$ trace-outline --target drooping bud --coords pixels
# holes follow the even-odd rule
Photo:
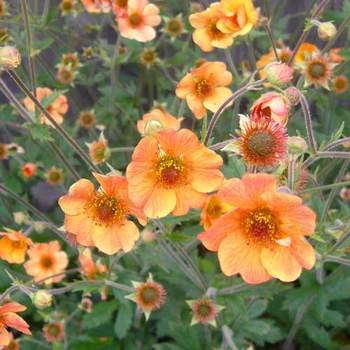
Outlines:
[[[293,70],[291,67],[284,63],[276,62],[272,62],[274,63],[269,64],[265,69],[267,80],[271,83],[275,85],[280,85],[278,86],[284,85],[290,82],[293,78]]]
[[[0,70],[9,70],[17,68],[20,65],[21,61],[21,56],[19,52],[16,47],[10,46],[2,46],[4,47],[0,47]]]
[[[301,96],[301,92],[295,87],[292,86],[292,87],[287,88],[285,91],[285,96],[291,106],[295,106],[299,104]]]
[[[324,22],[318,24],[318,31],[317,29],[318,37],[322,40],[327,41],[334,37],[336,35],[337,31],[336,27],[335,26],[332,22]]]
[[[38,291],[32,295],[32,301],[35,306],[39,309],[44,309],[50,307],[52,304],[52,295],[46,291],[44,290],[40,290]]]
[[[306,152],[308,148],[308,146],[306,142],[302,137],[296,136],[291,136],[289,137],[288,138],[287,144],[288,148],[288,153],[294,155],[300,155]]]

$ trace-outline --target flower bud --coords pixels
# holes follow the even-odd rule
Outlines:
[[[155,240],[157,236],[154,232],[146,228],[146,229],[143,230],[141,234],[142,239],[145,243],[149,243]]]
[[[291,106],[295,106],[299,104],[300,101],[301,93],[296,87],[290,87],[285,90],[285,96]]]
[[[44,290],[40,290],[38,291],[32,295],[32,301],[35,306],[39,309],[44,309],[50,307],[52,303],[52,295]]]
[[[284,85],[290,82],[293,78],[293,69],[285,63],[274,62],[270,64],[265,68],[265,69],[267,80],[271,83],[275,85]]]
[[[29,218],[27,214],[23,212],[14,212],[13,215],[14,220],[17,225],[19,225],[28,224],[30,222]]]
[[[41,233],[45,230],[46,226],[44,222],[36,221],[33,223],[33,227],[36,232]]]
[[[4,69],[5,70],[9,70],[17,68],[20,64],[21,62],[21,56],[17,48],[10,46],[2,46],[4,47],[0,47],[0,70]]]
[[[161,122],[157,120],[153,119],[148,121],[147,121],[144,128],[144,135],[146,136],[150,136],[155,134],[163,130],[164,130],[164,128]]]
[[[340,196],[343,201],[349,202],[350,200],[350,188],[343,187],[340,192]]]
[[[37,173],[37,167],[34,163],[28,162],[29,163],[25,163],[22,167],[22,175],[26,178],[30,178],[36,175]]]
[[[296,136],[290,136],[292,137],[288,137],[287,146],[288,144],[288,152],[293,155],[300,155],[306,152],[308,148],[308,146],[306,142],[302,137]]]
[[[336,27],[335,26],[332,22],[323,22],[318,25],[318,32],[317,30],[318,35],[321,40],[327,41],[334,37],[336,35],[337,31]]]

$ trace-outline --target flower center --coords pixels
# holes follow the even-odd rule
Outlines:
[[[347,87],[347,83],[346,79],[345,79],[342,77],[337,77],[334,82],[334,85],[337,89],[342,90],[346,88]]]
[[[282,51],[279,55],[279,57],[282,63],[288,63],[288,62],[290,58],[290,53],[288,52],[284,52]]]
[[[2,160],[6,158],[7,156],[7,149],[6,145],[2,144],[0,144],[0,160]]]
[[[121,8],[126,8],[128,4],[128,0],[116,0],[116,5]]]
[[[206,317],[210,315],[211,313],[211,306],[206,303],[207,302],[203,303],[203,301],[198,307],[197,311],[200,316],[202,317]]]
[[[211,88],[207,80],[205,79],[204,79],[197,82],[195,87],[197,95],[202,96],[206,96],[211,92]]]
[[[222,215],[225,213],[223,212],[225,212],[223,207],[218,199],[214,197],[212,197],[208,205],[207,210],[209,216],[214,218],[218,218]]]
[[[73,6],[73,4],[71,0],[66,0],[68,1],[63,1],[61,4],[61,6],[62,10],[67,11],[72,10]]]
[[[245,230],[248,235],[249,239],[248,240],[264,242],[262,241],[271,241],[276,238],[277,228],[276,222],[274,216],[268,208],[259,208],[249,213],[245,219],[244,219],[243,223]]]
[[[162,184],[166,188],[171,188],[181,183],[185,180],[185,167],[180,159],[175,157],[166,155],[166,156],[161,157],[156,166],[156,174],[158,179]]]
[[[182,24],[179,20],[175,19],[170,19],[172,20],[169,20],[167,27],[168,32],[174,35],[178,35],[182,30]]]
[[[43,256],[40,261],[40,265],[45,269],[50,269],[53,265],[53,259],[49,256]]]
[[[59,326],[55,325],[56,324],[52,324],[50,325],[49,325],[47,329],[48,333],[52,336],[58,336],[60,334],[60,330]]]
[[[12,243],[12,247],[15,249],[22,249],[26,247],[26,243],[23,241],[13,241]]]
[[[135,13],[132,13],[129,17],[129,22],[132,27],[136,27],[140,25],[141,24],[143,19],[142,18],[139,13],[133,12]]]
[[[151,287],[146,287],[142,290],[141,295],[142,299],[145,304],[153,304],[159,297],[158,293],[156,289]]]
[[[265,157],[269,155],[273,152],[275,147],[275,143],[274,139],[270,133],[262,130],[258,130],[251,134],[251,135],[247,141],[247,146],[249,151],[254,155],[261,157]]]
[[[325,76],[326,70],[324,64],[317,62],[315,63],[310,64],[309,68],[309,72],[312,77],[318,79],[316,78],[321,78]]]
[[[87,209],[95,224],[100,225],[108,226],[112,225],[116,223],[120,223],[126,217],[127,213],[127,208],[124,202],[121,201],[114,197],[111,197],[102,192],[97,192],[92,200],[88,205]]]
[[[216,23],[217,22],[212,22],[210,26],[209,27],[210,34],[212,38],[217,38],[215,39],[222,37],[224,34],[217,28]]]

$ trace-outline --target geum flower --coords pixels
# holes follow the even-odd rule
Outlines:
[[[210,7],[203,11],[190,15],[189,20],[190,23],[195,29],[192,36],[195,43],[200,47],[202,51],[207,52],[214,50],[214,48],[226,48],[231,46],[233,42],[233,37],[230,33],[228,34],[221,32],[217,27],[218,22],[223,16],[221,9],[220,3],[216,2],[212,4],[211,3]]]
[[[226,65],[222,62],[206,62],[197,67],[193,68],[178,84],[176,88],[176,96],[181,99],[186,99],[188,106],[194,114],[197,119],[202,119],[206,114],[206,109],[216,113],[219,108],[232,94],[231,90],[227,87],[232,83],[232,74],[226,70]]]
[[[278,192],[275,177],[261,172],[260,174],[246,174],[242,179],[234,178],[228,181],[218,193],[218,197],[231,204],[234,208],[220,218],[206,231],[198,235],[198,239],[203,243],[206,248],[212,251],[217,251],[221,269],[225,275],[231,276],[239,273],[246,282],[252,284],[262,283],[276,277],[285,282],[294,281],[300,276],[302,268],[311,269],[315,263],[315,253],[312,247],[306,240],[304,236],[310,235],[314,232],[316,216],[312,210],[302,204],[302,199],[294,195]]]
[[[28,251],[29,260],[24,264],[25,271],[28,275],[33,276],[35,281],[38,282],[42,280],[47,284],[60,282],[64,277],[64,272],[68,264],[68,257],[66,253],[62,251],[60,245],[58,241],[52,241],[47,243],[35,243]]]
[[[96,191],[92,182],[86,179],[82,179],[73,184],[70,188],[68,193],[59,199],[59,204],[65,215],[64,227],[67,232],[76,236],[77,242],[84,246],[94,246],[104,253],[111,255],[121,250],[128,253],[134,246],[136,241],[139,237],[139,230],[133,221],[129,221],[129,215],[135,216],[141,224],[145,224],[146,220],[145,216],[140,208],[135,205],[129,200],[128,191],[128,183],[125,177],[113,175],[106,176],[94,173],[94,175],[101,187]]]
[[[7,330],[7,328],[12,328],[27,335],[32,335],[29,329],[29,325],[16,313],[21,312],[26,310],[25,306],[15,302],[10,302],[0,306],[0,346],[5,346],[9,344],[11,340],[10,334]]]
[[[26,253],[28,248],[33,244],[32,241],[21,232],[13,231],[8,232],[0,232],[0,258],[12,264],[14,263],[19,264],[24,263]]]
[[[141,42],[145,42],[153,40],[156,36],[156,30],[153,28],[159,25],[161,21],[161,17],[159,15],[159,8],[153,4],[149,4],[147,0],[129,0],[127,10],[117,17],[118,25],[120,31],[120,35],[123,37],[136,40]]]
[[[198,208],[202,207],[207,197],[206,193],[214,191],[220,186],[223,180],[223,175],[219,169],[222,164],[222,158],[218,155],[201,144],[196,136],[191,130],[182,129],[177,132],[169,130],[158,133],[153,136],[145,136],[136,147],[132,156],[132,160],[127,169],[126,175],[129,182],[129,194],[132,201],[143,209],[148,218],[162,218],[170,213],[177,216],[186,214],[190,208]]]
[[[45,87],[38,87],[36,90],[36,96],[39,101],[43,104],[48,101],[51,102],[46,106],[46,109],[50,114],[54,120],[58,124],[63,124],[64,116],[67,112],[69,107],[67,98],[63,95],[60,95],[52,101],[50,101],[54,92],[50,89]],[[23,99],[23,103],[26,108],[29,112],[34,113],[35,111],[35,105],[33,101],[28,97]],[[46,124],[53,127],[53,125],[50,121],[44,114],[40,114],[39,118],[40,118],[41,123]]]

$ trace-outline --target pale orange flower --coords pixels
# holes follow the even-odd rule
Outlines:
[[[0,259],[4,260],[12,264],[14,263],[19,264],[24,262],[26,253],[28,248],[33,244],[31,240],[22,233],[15,231],[9,232],[0,232]]]
[[[87,143],[87,145],[89,149],[89,155],[94,164],[100,164],[104,162],[109,159],[111,153],[109,148],[107,139],[104,137],[103,133],[101,133],[99,139],[91,143]]]
[[[28,251],[29,260],[23,265],[28,275],[33,276],[35,281],[38,282],[41,280],[45,279],[44,283],[56,283],[61,281],[64,277],[63,273],[68,265],[68,258],[66,253],[62,251],[60,245],[58,241],[53,241],[46,243],[35,243]],[[57,274],[61,274],[50,278],[49,277]]]
[[[149,122],[155,121],[153,129],[157,129],[159,131],[170,129],[172,129],[176,131],[180,129],[181,123],[184,118],[177,118],[164,110],[159,108],[155,108],[150,112],[143,115],[142,120],[137,121],[137,128],[140,134],[144,136],[146,131],[152,126]],[[150,134],[147,131],[146,134]]]
[[[153,4],[149,4],[147,0],[128,0],[128,6],[127,11],[118,17],[118,24],[121,36],[127,38],[136,40],[141,42],[145,42],[153,40],[156,36],[156,30],[153,28],[159,25],[161,21],[161,17],[159,15],[159,8]]]
[[[220,186],[223,180],[223,176],[219,169],[222,164],[222,158],[218,155],[201,144],[195,134],[191,130],[183,129],[176,131],[170,129],[142,139],[136,147],[132,156],[132,161],[128,166],[126,175],[129,182],[129,194],[132,201],[137,205],[143,208],[146,215],[151,218],[163,217],[171,213],[177,216],[186,214],[190,208],[201,208],[206,200],[206,193],[214,191]]]
[[[203,118],[206,114],[206,110],[216,112],[226,99],[227,100],[232,94],[230,89],[226,87],[232,83],[232,74],[226,70],[226,65],[222,62],[206,62],[197,67],[193,68],[178,84],[176,88],[176,96],[186,100],[189,107],[197,119]]]
[[[95,190],[93,183],[86,179],[82,179],[78,181],[71,186],[67,195],[63,196],[59,199],[59,204],[65,215],[65,220],[64,225],[67,232],[76,236],[78,243],[84,246],[95,246],[101,251],[110,255],[114,254],[120,250],[128,253],[134,246],[136,241],[139,237],[139,231],[137,227],[133,222],[129,220],[129,215],[135,216],[141,224],[145,224],[146,219],[141,209],[133,204],[129,199],[128,192],[128,183],[125,177],[112,175],[106,176],[94,173],[94,175],[101,186],[100,190]]]
[[[304,236],[311,235],[315,229],[316,215],[312,210],[302,204],[302,199],[294,195],[277,191],[276,179],[271,175],[260,173],[258,174],[247,174],[241,179],[234,178],[229,180],[220,191],[220,198],[232,205],[234,208],[216,221],[209,229],[197,236],[208,250],[217,251],[221,269],[225,275],[230,276],[239,273],[246,282],[252,284],[262,283],[276,277],[285,282],[294,281],[300,276],[302,268],[311,269],[315,263],[315,252],[311,245],[307,242]]]
[[[68,103],[67,99],[64,95],[60,95],[46,107],[47,111],[51,114],[52,118],[56,121],[57,124],[62,124],[64,117],[68,110]],[[42,103],[47,99],[53,94],[52,90],[48,88],[38,87],[36,90],[36,95],[38,100]],[[35,109],[35,106],[32,100],[27,96],[23,101],[24,105],[28,111],[34,113]],[[41,123],[46,124],[50,126],[54,126],[52,124],[44,114],[40,114],[40,119]]]
[[[220,3],[216,2],[210,5],[210,7],[203,11],[190,15],[189,19],[190,23],[195,29],[192,36],[194,42],[200,47],[202,51],[207,52],[213,51],[215,47],[216,48],[226,48],[231,46],[233,42],[233,37],[231,33],[224,33],[217,28],[217,23],[223,16],[221,9]]]
[[[46,174],[46,178],[48,183],[55,186],[60,184],[62,183],[64,179],[64,175],[63,170],[54,166],[48,170]]]
[[[65,331],[63,322],[59,321],[55,322],[53,322],[46,324],[43,328],[43,335],[46,340],[51,343],[63,340],[65,335]]]
[[[26,310],[25,306],[15,302],[10,302],[0,306],[0,346],[6,346],[10,344],[11,338],[10,334],[7,330],[7,328],[12,328],[27,335],[32,335],[29,329],[29,325],[16,313],[21,312]]]
[[[235,37],[244,35],[250,32],[256,24],[258,20],[259,14],[255,8],[252,0],[221,0],[221,5],[223,16],[219,20],[216,26],[220,31],[224,33],[231,34],[235,39]]]
[[[92,13],[98,13],[102,12],[106,13],[110,11],[111,9],[111,0],[81,0],[81,2],[84,6],[87,12]]]
[[[313,55],[318,54],[319,52],[319,50],[317,46],[313,44],[305,42],[306,43],[301,44],[301,45],[298,50],[295,57],[294,62],[297,65],[301,63],[304,63],[311,59]]]
[[[30,162],[26,163],[22,166],[22,173],[23,177],[28,178],[30,178],[36,175],[37,171],[37,167],[34,163]]]
[[[272,91],[274,92],[268,92],[260,96],[260,98],[255,101],[251,108],[251,116],[253,120],[257,122],[266,120],[267,121],[272,120],[283,125],[287,123],[289,112],[289,106],[286,97],[279,93]]]
[[[345,58],[340,54],[338,53],[343,49],[339,48],[334,48],[330,50],[329,54],[329,58],[332,63],[337,63],[337,64],[341,63],[345,61]]]
[[[208,196],[208,197],[202,209],[201,214],[201,225],[203,225],[204,229],[208,229],[211,225],[212,226],[215,221],[227,212],[232,209],[232,206],[227,203],[226,203],[219,198],[216,194],[215,194]]]
[[[81,271],[87,278],[88,279],[96,279],[96,278],[105,274],[107,270],[107,267],[103,264],[99,263],[95,263],[92,257],[91,250],[87,248],[79,255],[79,260],[81,267]]]
[[[193,317],[192,315],[191,325],[194,325],[198,323],[203,324],[209,324],[216,327],[216,318],[219,312],[224,309],[224,307],[216,304],[210,299],[204,296],[204,298],[195,300],[190,300],[186,301],[192,310]]]

